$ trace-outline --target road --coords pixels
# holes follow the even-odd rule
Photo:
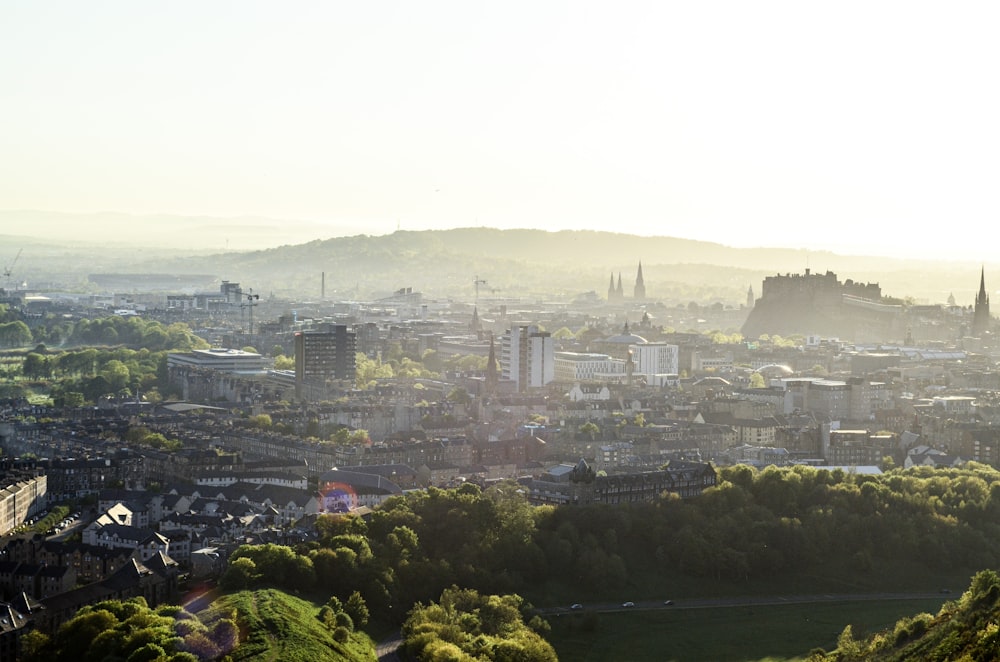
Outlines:
[[[759,606],[769,606],[799,604],[811,604],[841,602],[908,600],[925,599],[951,599],[944,591],[927,593],[870,593],[848,594],[816,594],[785,596],[766,596],[754,597],[679,599],[666,598],[659,600],[635,601],[633,607],[623,607],[624,602],[584,604],[582,609],[574,610],[568,606],[541,608],[535,609],[536,613],[545,616],[558,616],[564,614],[587,612],[615,612],[657,609],[667,610]],[[663,604],[668,599],[674,603],[670,605]]]
[[[379,662],[400,662],[400,658],[397,651],[403,643],[402,636],[400,631],[396,631],[390,636],[379,642],[376,647],[376,652]]]

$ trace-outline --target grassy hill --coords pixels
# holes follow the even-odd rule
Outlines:
[[[1000,576],[992,570],[979,572],[973,579],[969,588],[958,600],[946,603],[936,615],[924,613],[898,621],[895,627],[860,641],[854,639],[849,628],[839,636],[837,650],[827,655],[814,655],[812,659],[818,660],[903,662],[933,660],[996,660],[1000,650]]]
[[[264,589],[222,595],[197,614],[202,621],[209,623],[218,618],[234,618],[241,630],[241,643],[228,657],[234,661],[278,660],[292,662],[317,662],[321,660],[337,660],[366,662],[375,660],[374,645],[366,634],[354,632],[346,642],[335,641],[331,630],[316,617],[320,609],[312,603],[275,589]]]

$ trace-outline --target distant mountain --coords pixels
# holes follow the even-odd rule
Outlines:
[[[25,246],[16,276],[84,285],[89,273],[213,274],[259,292],[299,298],[375,298],[408,286],[429,296],[473,300],[478,279],[480,298],[515,297],[525,299],[563,298],[591,292],[604,299],[611,277],[621,277],[626,296],[630,296],[641,260],[648,298],[669,305],[716,303],[734,306],[745,304],[748,287],[759,297],[763,277],[779,273],[834,272],[843,280],[880,283],[883,295],[941,304],[953,293],[959,305],[972,305],[978,286],[980,264],[839,255],[831,252],[772,248],[734,248],[720,243],[585,230],[552,232],[530,229],[463,228],[433,231],[402,231],[380,236],[361,234],[321,239],[330,227],[262,219],[214,219],[166,216],[135,217],[121,214],[66,215],[30,212],[0,212],[2,231],[19,235],[0,238],[13,259],[15,246]],[[225,250],[224,234],[267,243],[267,249]],[[94,227],[100,227],[100,236],[121,239],[96,241]],[[297,235],[313,238],[296,244]],[[987,285],[993,279],[987,264]]]

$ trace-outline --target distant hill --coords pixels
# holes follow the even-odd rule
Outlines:
[[[433,297],[455,297],[472,301],[477,279],[487,281],[480,288],[480,297],[497,296],[535,298],[570,296],[590,291],[605,298],[610,278],[621,276],[626,295],[630,297],[638,265],[642,263],[648,297],[669,305],[718,302],[736,306],[743,304],[750,286],[759,295],[763,278],[778,273],[797,273],[812,265],[813,271],[835,270],[842,278],[880,283],[884,295],[943,304],[951,293],[971,304],[978,286],[979,265],[849,256],[803,250],[729,247],[721,244],[666,237],[644,237],[609,232],[581,231],[501,230],[486,228],[464,228],[438,231],[399,231],[389,235],[340,237],[246,253],[228,253],[151,263],[153,269],[200,273],[210,269],[262,292],[296,292],[301,296],[319,297],[324,276],[327,296],[377,297],[407,286]]]
[[[55,215],[39,212],[0,212],[0,227],[11,234],[0,238],[8,253],[0,262],[8,264],[20,246],[24,249],[13,278],[33,284],[69,282],[87,288],[87,274],[139,273],[208,274],[253,288],[256,292],[301,298],[378,298],[406,286],[433,298],[449,297],[472,302],[478,279],[480,298],[511,297],[532,300],[551,297],[568,298],[590,292],[604,299],[610,279],[621,277],[626,297],[631,295],[638,264],[642,263],[648,298],[670,306],[717,303],[738,307],[745,303],[748,287],[759,296],[763,278],[772,274],[834,271],[842,279],[880,283],[884,297],[911,298],[920,303],[944,303],[952,293],[960,305],[972,305],[978,286],[980,264],[840,255],[830,252],[772,248],[735,248],[719,243],[586,230],[552,232],[529,229],[464,228],[433,231],[402,231],[380,236],[361,234],[321,239],[329,227],[263,219],[214,219],[166,216],[136,217],[121,214]],[[252,240],[255,250],[235,250],[235,238],[226,250],[226,236]],[[988,287],[993,277],[987,264]]]

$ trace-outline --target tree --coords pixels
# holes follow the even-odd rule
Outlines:
[[[356,590],[352,592],[344,606],[345,613],[350,616],[354,625],[361,628],[365,627],[369,620],[370,614],[366,602],[359,592]]]
[[[31,332],[28,326],[21,320],[14,321],[0,324],[0,347],[21,347],[29,345],[33,340]]]
[[[459,387],[454,387],[445,398],[450,402],[461,404],[467,404],[471,401],[471,397],[465,388]]]
[[[62,406],[68,408],[77,408],[83,406],[85,400],[82,393],[75,391],[68,391],[63,393],[62,400]]]
[[[250,558],[243,557],[236,559],[230,563],[226,571],[222,576],[220,580],[220,585],[226,590],[235,591],[244,590],[253,584],[259,576],[255,562]]]
[[[35,352],[29,352],[25,357],[22,366],[22,371],[25,377],[32,379],[41,379],[51,376],[51,364],[48,357]]]
[[[578,429],[580,435],[593,441],[600,432],[600,428],[596,424],[591,421],[588,421],[580,426]]]
[[[128,367],[121,360],[113,359],[106,362],[100,372],[101,376],[106,379],[112,392],[117,392],[124,388],[129,384],[131,375]]]
[[[272,417],[268,414],[259,414],[250,417],[249,420],[250,425],[255,428],[264,430],[271,429],[273,425]]]

